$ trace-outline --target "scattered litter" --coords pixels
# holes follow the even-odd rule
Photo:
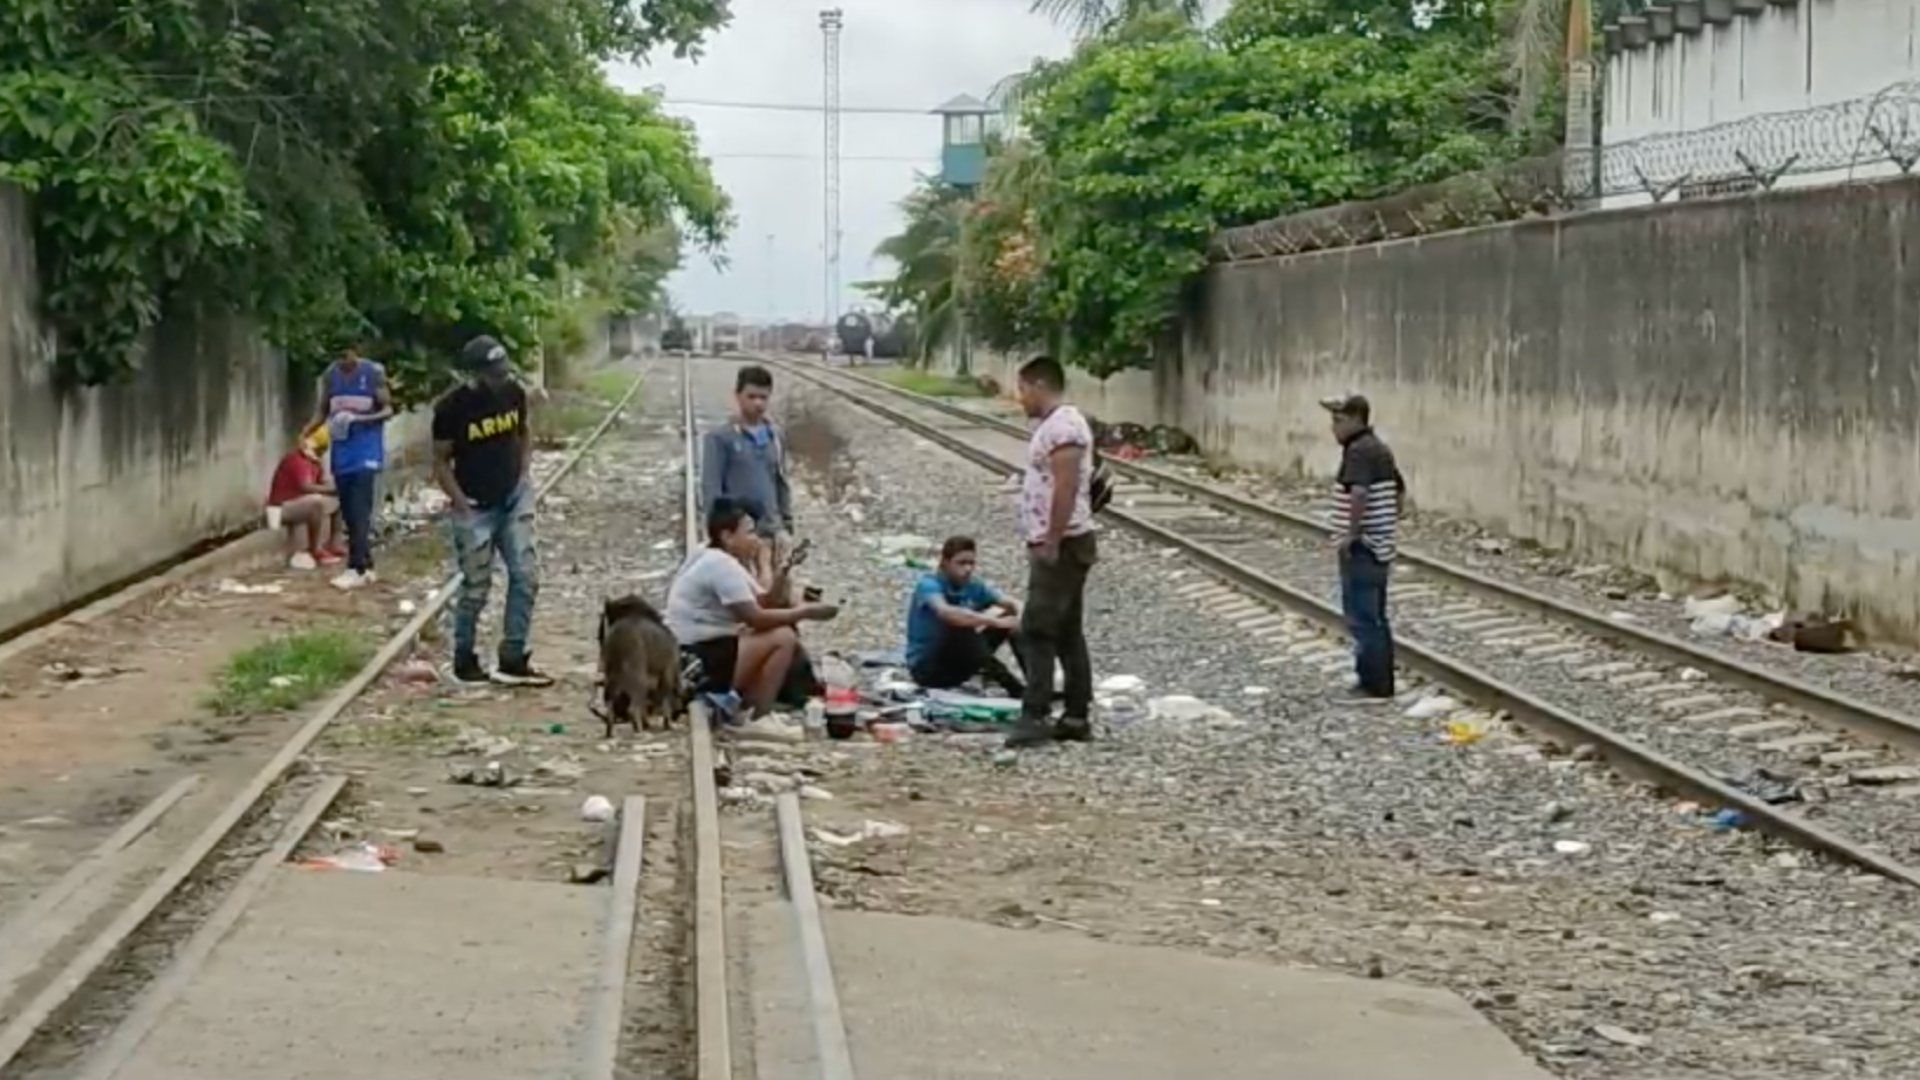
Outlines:
[[[1242,688],[1242,692],[1243,696],[1255,698],[1269,696],[1272,692],[1271,688],[1264,686],[1253,685]]]
[[[313,857],[301,860],[298,865],[312,869],[338,870],[360,872],[381,872],[398,861],[399,855],[395,848],[364,842],[334,855]]]
[[[1719,810],[1708,818],[1707,825],[1712,831],[1719,832],[1733,831],[1744,827],[1746,823],[1745,815],[1739,811],[1730,808]]]
[[[578,781],[584,777],[585,767],[579,764],[561,759],[550,759],[535,766],[535,773],[568,782]]]
[[[849,503],[844,508],[845,515],[856,525],[864,524],[865,520],[865,514],[863,510],[859,505]]]
[[[406,842],[416,839],[421,833],[421,829],[415,828],[413,829],[382,829],[380,833],[389,839],[400,842]]]
[[[904,742],[911,738],[912,732],[910,725],[903,723],[876,723],[869,726],[869,731],[875,741],[884,744],[891,744]]]
[[[427,854],[440,854],[445,853],[445,847],[442,841],[428,837],[423,836],[414,838],[413,847],[416,852]]]
[[[1452,745],[1463,746],[1474,745],[1486,736],[1488,729],[1484,721],[1477,718],[1449,720],[1446,726],[1445,741]]]
[[[829,790],[809,784],[800,786],[799,794],[802,799],[818,801],[832,801],[835,797]]]
[[[1607,1041],[1618,1045],[1637,1048],[1643,1048],[1651,1045],[1652,1039],[1619,1026],[1608,1024],[1596,1024],[1591,1029],[1594,1034]]]
[[[599,883],[611,875],[609,869],[603,865],[581,863],[572,865],[569,870],[569,883],[581,885],[591,885]]]
[[[1510,544],[1505,538],[1483,537],[1469,541],[1468,546],[1481,553],[1492,555],[1506,555],[1510,549]]]
[[[1175,722],[1192,722],[1210,719],[1222,710],[1193,696],[1176,694],[1154,698],[1148,702],[1149,715],[1154,721]]]
[[[416,659],[404,662],[396,667],[395,676],[400,682],[417,685],[434,685],[439,683],[440,677],[438,670],[432,662],[422,659]]]
[[[1624,623],[1629,623],[1638,621],[1637,616],[1630,612],[1622,611],[1614,611],[1609,613],[1609,617],[1612,621]]]
[[[1685,667],[1679,670],[1678,676],[1681,681],[1691,682],[1706,681],[1709,677],[1706,673],[1693,667]]]
[[[498,736],[482,728],[469,726],[462,728],[455,738],[452,752],[482,756],[492,758],[503,756],[516,748],[517,744],[503,736]]]
[[[418,605],[413,601],[409,599],[403,599],[398,602],[397,607],[398,613],[403,616],[411,616],[417,613],[418,609]]]
[[[909,835],[909,826],[892,822],[869,819],[864,822],[858,831],[851,833],[837,833],[821,828],[813,829],[815,837],[833,846],[844,847],[867,840],[882,839],[895,839]]]
[[[900,533],[868,538],[868,542],[877,546],[883,556],[890,559],[913,554],[924,554],[935,546],[935,542],[927,537],[912,534]]]
[[[1461,703],[1445,695],[1433,695],[1421,699],[1406,710],[1404,714],[1407,718],[1417,720],[1427,720],[1447,715],[1461,707]]]
[[[583,804],[580,813],[582,820],[590,822],[607,822],[613,819],[615,812],[612,802],[604,796],[595,795],[587,798]]]
[[[298,676],[282,674],[270,677],[267,684],[273,689],[286,689],[292,687],[296,682],[300,681]]]
[[[1664,911],[1656,911],[1648,914],[1648,920],[1657,925],[1663,925],[1679,921],[1684,917],[1677,913]]]
[[[422,797],[430,794],[431,788],[415,786],[407,788],[406,793],[411,796],[418,797]]]
[[[1110,676],[1097,683],[1095,689],[1099,692],[1109,694],[1133,694],[1145,689],[1145,680],[1138,675],[1123,674]]]
[[[1000,767],[1011,767],[1017,763],[1019,755],[1015,750],[1003,748],[997,751],[992,758],[993,764]]]
[[[747,772],[741,779],[741,783],[754,789],[770,793],[777,793],[792,790],[797,786],[792,777],[765,771]]]
[[[1684,615],[1691,620],[1711,616],[1731,616],[1741,613],[1740,601],[1729,593],[1709,598],[1686,598],[1683,607]]]
[[[1771,805],[1778,805],[1803,801],[1803,795],[1799,785],[1793,778],[1774,772],[1763,767],[1756,767],[1746,775],[1722,777],[1734,786]]]
[[[1920,781],[1920,767],[1904,765],[1891,765],[1853,770],[1849,774],[1850,782],[1866,785],[1886,785]]]
[[[471,763],[450,763],[449,768],[449,780],[456,784],[490,787],[512,787],[517,781],[507,770],[503,764],[497,761],[489,761],[484,766],[478,767]]]
[[[1783,851],[1775,854],[1769,858],[1769,864],[1774,868],[1790,870],[1799,869],[1804,865],[1799,855],[1789,851]]]
[[[1553,845],[1555,852],[1561,855],[1572,857],[1580,857],[1590,854],[1592,850],[1592,845],[1584,841],[1563,839],[1555,841]]]
[[[222,593],[237,595],[279,595],[284,591],[282,585],[277,583],[265,583],[257,585],[249,585],[232,578],[224,578],[215,585],[216,590]]]

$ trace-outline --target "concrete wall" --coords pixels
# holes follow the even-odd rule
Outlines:
[[[1335,459],[1317,398],[1349,387],[1368,394],[1421,504],[1593,557],[1700,579],[1732,579],[1768,588],[1799,608],[1854,612],[1871,633],[1920,643],[1920,181],[1904,180],[1614,211],[1507,225],[1368,247],[1213,267],[1206,280],[1202,313],[1187,330],[1183,359],[1154,372],[1156,418],[1185,427],[1212,453],[1285,472],[1327,474]]]
[[[63,392],[52,384],[48,342],[36,314],[37,292],[30,230],[23,202],[13,190],[0,188],[0,553],[0,629],[32,619],[258,517],[268,475],[285,440],[287,388],[284,365],[242,327],[220,317],[171,318],[158,328],[147,364],[132,381],[118,386]]]
[[[1175,424],[1196,436],[1209,455],[1286,474],[1329,477],[1337,457],[1318,398],[1353,388],[1373,398],[1380,429],[1397,451],[1416,503],[1588,557],[1667,574],[1678,582],[1724,580],[1762,588],[1797,608],[1851,613],[1882,639],[1920,645],[1920,179],[1622,210],[1498,226],[1387,244],[1213,267],[1178,359],[1101,382],[1070,372],[1070,396],[1103,419]],[[1016,359],[974,349],[971,369],[1011,385]]]
[[[1697,131],[1773,113],[1798,112],[1879,94],[1895,83],[1920,77],[1920,0],[1774,0],[1755,9],[1734,11],[1728,0],[1706,0],[1708,15],[1695,28],[1608,53],[1604,70],[1602,145],[1609,148],[1654,136]],[[1821,156],[1862,154],[1863,161],[1788,173],[1779,186],[1790,187],[1893,175],[1899,170],[1881,154],[1867,127],[1876,121],[1908,140],[1909,93],[1845,119],[1834,117],[1719,137],[1654,153],[1642,163],[1657,182],[1719,174],[1736,166],[1731,151],[1738,147],[1763,168],[1782,166],[1790,154]],[[1646,194],[1621,192],[1605,199],[1609,208],[1651,201]],[[1723,23],[1711,22],[1715,8],[1731,13]],[[1627,168],[1629,157],[1607,154],[1621,162],[1608,175]]]

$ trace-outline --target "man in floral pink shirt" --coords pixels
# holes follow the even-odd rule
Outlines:
[[[1025,643],[1024,665],[1028,678],[1021,719],[1006,739],[1009,747],[1037,746],[1051,740],[1086,741],[1091,738],[1092,671],[1083,626],[1083,598],[1088,573],[1097,559],[1090,486],[1095,460],[1091,428],[1079,409],[1064,403],[1065,373],[1057,360],[1043,356],[1025,363],[1018,375],[1018,397],[1027,416],[1036,421],[1031,434],[1021,491],[1020,524],[1029,555],[1028,597],[1022,613],[1021,633]],[[1056,659],[1064,673],[1065,712],[1057,725],[1050,719]]]

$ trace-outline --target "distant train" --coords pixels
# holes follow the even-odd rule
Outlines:
[[[875,359],[898,360],[912,352],[914,334],[911,320],[897,319],[884,313],[848,312],[837,321],[836,330],[841,350],[849,356],[866,356],[870,341]]]

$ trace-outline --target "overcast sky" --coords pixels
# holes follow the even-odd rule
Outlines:
[[[860,298],[852,283],[886,275],[885,264],[871,257],[874,246],[899,227],[898,201],[911,189],[916,173],[936,171],[941,137],[938,117],[918,114],[965,92],[982,98],[1001,77],[1027,68],[1036,56],[1063,56],[1071,47],[1071,34],[1029,11],[1027,0],[836,0],[846,14],[841,46],[843,107],[913,108],[915,115],[847,114],[842,120],[842,307]],[[677,304],[689,313],[732,311],[746,317],[818,320],[823,304],[823,205],[822,118],[818,112],[758,111],[673,104],[670,110],[693,120],[719,181],[732,197],[738,221],[721,270],[695,254],[670,284]],[[696,63],[661,57],[645,67],[622,65],[611,70],[616,82],[629,89],[663,86],[669,99],[820,105],[823,87],[820,0],[732,0],[733,17]]]

